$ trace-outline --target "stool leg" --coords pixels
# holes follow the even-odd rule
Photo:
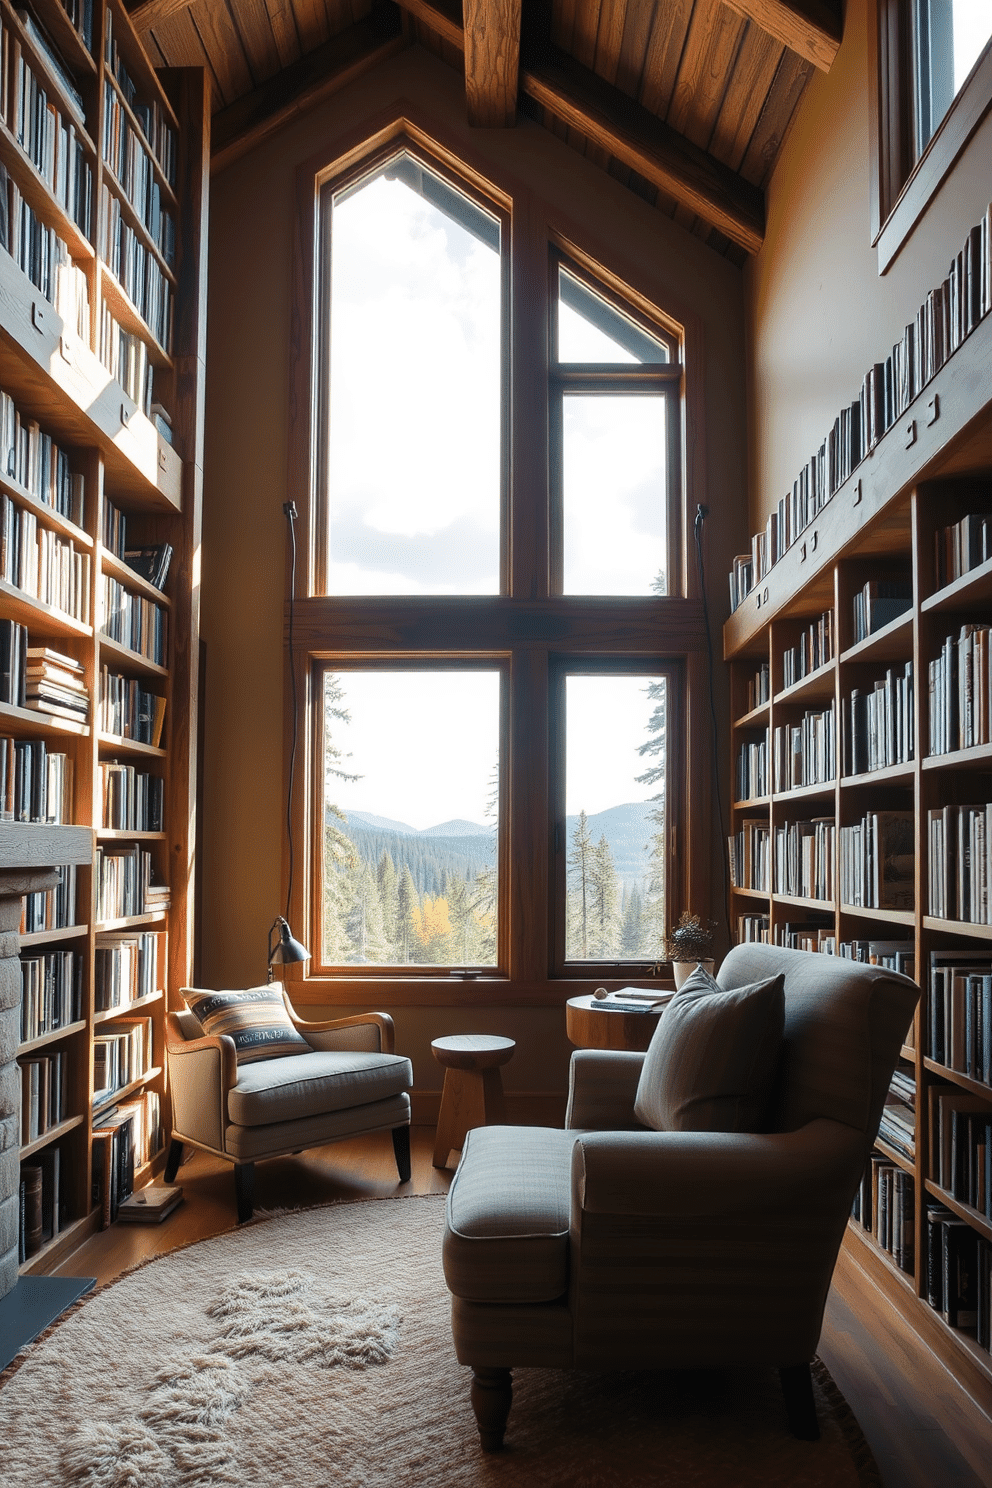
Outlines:
[[[484,1108],[484,1124],[506,1124],[506,1108],[500,1067],[490,1067],[483,1070]]]
[[[433,1166],[445,1167],[450,1150],[461,1150],[467,1130],[486,1124],[486,1098],[482,1071],[446,1069],[433,1158]]]

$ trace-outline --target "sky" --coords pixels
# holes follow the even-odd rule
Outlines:
[[[954,54],[954,86],[956,92],[960,88],[992,33],[992,3],[988,0],[953,0]]]

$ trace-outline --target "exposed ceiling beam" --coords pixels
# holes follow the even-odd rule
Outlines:
[[[563,122],[571,126],[666,193],[674,197],[751,254],[760,250],[764,235],[764,193],[683,136],[638,103],[557,48],[543,46],[531,57],[525,51],[520,71],[520,90]],[[446,41],[464,51],[464,32],[458,17],[428,0],[402,0],[403,8]]]
[[[216,172],[269,136],[295,115],[304,112],[390,56],[406,48],[397,6],[376,7],[369,15],[304,56],[249,93],[213,114],[211,137],[211,168]]]
[[[138,0],[137,4],[132,4],[128,8],[131,21],[137,31],[149,30],[157,24],[188,8],[193,0]]]
[[[469,124],[479,127],[510,127],[515,123],[518,85],[522,0],[463,0],[465,81]]]
[[[843,22],[837,0],[724,0],[725,4],[797,54],[824,71],[829,71],[842,40]]]

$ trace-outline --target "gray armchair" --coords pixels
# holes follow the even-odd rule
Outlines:
[[[449,1194],[443,1257],[457,1358],[473,1368],[472,1400],[485,1450],[501,1446],[511,1403],[512,1366],[606,1369],[772,1365],[780,1370],[790,1424],[798,1436],[818,1435],[809,1366],[817,1345],[828,1288],[856,1188],[875,1138],[886,1091],[920,991],[907,977],[847,961],[759,944],[733,949],[717,978],[725,990],[784,976],[784,1024],[767,1123],[763,1131],[645,1130],[633,1112],[645,1055],[592,1051],[574,1053],[565,1131],[490,1126],[471,1131]]]
[[[394,1053],[393,1023],[388,1015],[371,1012],[331,1021],[307,1022],[298,1017],[283,989],[282,997],[293,1025],[307,1043],[303,1052],[241,1065],[237,1060],[234,1040],[225,1034],[205,1035],[197,1018],[189,1010],[166,1014],[166,1043],[173,1117],[172,1138],[164,1174],[167,1183],[175,1179],[186,1143],[233,1163],[239,1223],[252,1218],[254,1162],[375,1131],[390,1130],[400,1182],[410,1179],[411,1062]]]

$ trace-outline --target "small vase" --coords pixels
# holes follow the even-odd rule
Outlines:
[[[710,974],[714,976],[715,962],[714,958],[700,961],[673,962],[673,971],[676,989],[680,988],[690,975],[700,966]]]

